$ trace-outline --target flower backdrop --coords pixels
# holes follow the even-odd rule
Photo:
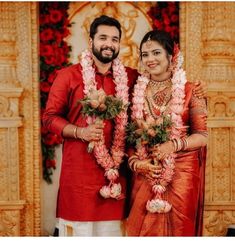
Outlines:
[[[41,112],[41,117],[42,117],[46,104],[50,88],[56,75],[56,71],[71,64],[69,59],[71,48],[63,39],[70,34],[69,29],[71,25],[68,20],[68,15],[67,11],[69,6],[69,2],[39,2],[39,6],[40,14],[39,12],[40,36],[40,90]],[[168,31],[176,43],[179,43],[179,2],[159,2],[147,12],[152,19],[153,23],[153,28]],[[55,147],[62,142],[61,138],[54,134],[49,132],[41,126],[41,138],[43,161],[43,177],[48,183],[52,183],[52,177],[53,171],[56,167],[55,152]]]
[[[69,30],[70,24],[69,24],[67,11],[69,3],[61,2],[39,2],[40,16],[39,15],[40,31],[40,86],[41,118],[43,114],[50,89],[56,75],[56,71],[66,66],[70,65],[69,60],[68,60],[71,49],[63,39],[70,34]],[[53,173],[53,171],[56,167],[56,161],[54,158],[55,150],[55,146],[61,143],[62,141],[60,137],[45,130],[41,124],[41,138],[43,161],[43,177],[48,183],[52,182],[51,176]]]
[[[169,33],[174,41],[179,44],[179,2],[158,2],[157,4],[156,2],[156,7],[151,7],[151,8],[148,12],[149,16],[152,18],[153,24],[153,28],[156,29],[163,30]]]

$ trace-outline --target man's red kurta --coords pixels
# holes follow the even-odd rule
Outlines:
[[[100,188],[107,183],[104,174],[104,170],[97,163],[94,155],[87,152],[87,142],[82,142],[80,139],[66,138],[63,143],[63,150],[59,192],[58,197],[57,216],[67,220],[78,221],[93,221],[120,220],[125,218],[125,199],[120,200],[110,199],[105,199],[99,195]],[[82,127],[87,126],[86,120],[81,113],[81,105],[78,101],[85,97],[83,91],[84,87],[80,64],[76,64],[59,71],[50,91],[48,100],[43,120],[44,125],[52,132],[61,135],[64,127],[69,123]],[[97,88],[103,88],[107,95],[115,95],[115,86],[113,79],[112,72],[110,71],[106,74],[96,73]],[[105,142],[108,148],[111,147],[114,127],[114,122],[105,120],[104,134],[105,136]],[[128,83],[129,87],[132,87],[134,82],[137,78],[137,71],[126,67],[129,82]],[[126,190],[125,164],[123,162],[120,172],[120,181],[124,194]]]

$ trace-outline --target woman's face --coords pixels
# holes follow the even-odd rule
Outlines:
[[[170,61],[171,56],[168,55],[166,50],[157,42],[155,41],[149,40],[142,45],[141,56],[142,62],[145,69],[146,70],[153,76],[160,79],[163,76],[167,73],[167,71]]]

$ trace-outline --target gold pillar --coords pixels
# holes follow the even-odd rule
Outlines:
[[[210,88],[221,87],[228,87],[235,86],[235,47],[235,38],[234,40],[235,32],[234,24],[235,22],[235,2],[226,3],[228,2],[217,2],[215,3],[203,3],[203,7],[202,9],[203,13],[202,34],[202,57],[204,61],[203,64],[203,77],[208,83]]]
[[[235,140],[234,136],[235,132],[235,50],[235,31],[234,27],[235,21],[235,2],[198,2],[188,3],[181,3],[181,45],[186,58],[186,70],[190,80],[202,80],[207,82],[208,88],[208,123],[209,139],[206,172],[205,204],[203,236],[224,236],[226,232],[228,225],[235,223],[235,185],[233,177],[235,173]]]
[[[40,235],[40,174],[39,115],[38,73],[37,32],[38,32],[36,18],[37,14],[36,3],[30,3],[0,2],[0,103],[0,236],[5,236]]]

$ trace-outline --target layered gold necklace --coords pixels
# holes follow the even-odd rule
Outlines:
[[[167,108],[169,102],[171,98],[171,88],[172,84],[171,79],[169,79],[162,81],[158,81],[150,80],[147,87],[146,92],[145,100],[145,104],[147,108],[147,113],[151,115],[155,119],[159,117]]]

